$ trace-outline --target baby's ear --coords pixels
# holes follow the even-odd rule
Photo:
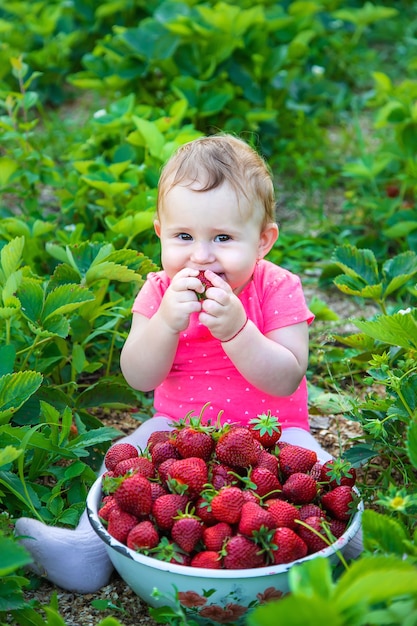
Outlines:
[[[259,242],[258,247],[258,258],[260,259],[265,257],[272,248],[274,244],[277,240],[279,235],[279,231],[278,227],[276,223],[268,223],[260,234]]]
[[[155,219],[153,225],[154,225],[154,229],[157,236],[160,237],[161,235],[161,225],[159,219]]]

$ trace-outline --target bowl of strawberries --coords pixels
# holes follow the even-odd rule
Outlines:
[[[280,441],[281,428],[275,417],[268,412],[251,420],[248,426],[202,423],[203,410],[198,416],[189,415],[175,424],[173,430],[152,433],[144,452],[127,443],[115,443],[105,456],[106,473],[93,484],[87,498],[87,512],[93,528],[105,545],[115,569],[138,596],[152,607],[180,603],[185,613],[202,624],[225,623],[244,623],[246,613],[260,603],[283,596],[289,591],[288,570],[312,558],[328,558],[336,563],[360,527],[362,504],[355,483],[355,470],[340,460],[321,461],[312,450]]]

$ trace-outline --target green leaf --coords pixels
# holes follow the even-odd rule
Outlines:
[[[91,285],[96,281],[101,279],[116,280],[122,282],[134,282],[139,283],[143,282],[142,277],[135,271],[125,266],[110,262],[104,262],[93,266],[87,271],[86,280],[87,285]]]
[[[361,604],[370,606],[379,602],[388,602],[392,599],[407,594],[417,594],[417,571],[415,566],[410,562],[398,558],[378,555],[362,557],[353,563],[339,579],[335,595],[335,602],[341,611],[347,611]]]
[[[0,280],[3,285],[6,279],[20,267],[25,241],[24,237],[17,237],[5,245],[0,252],[0,261],[1,269]]]
[[[157,158],[161,159],[161,154],[165,141],[163,134],[159,130],[155,122],[148,121],[137,116],[132,116],[132,119],[143,138],[143,144],[149,151],[151,155]]]
[[[49,316],[63,315],[71,312],[77,309],[82,304],[94,300],[95,298],[94,294],[84,287],[76,284],[65,284],[58,287],[48,294],[46,298],[42,318],[43,320],[47,320]]]
[[[407,431],[406,447],[409,458],[413,466],[417,469],[417,421],[415,418],[410,424]]]
[[[366,285],[378,285],[380,280],[377,262],[374,253],[368,249],[360,249],[348,244],[336,248],[334,255],[334,260],[343,270],[347,275],[356,278],[361,278]]]
[[[21,455],[23,451],[9,445],[3,448],[0,448],[0,467],[7,465],[11,463]]]
[[[0,187],[5,187],[16,170],[18,169],[19,165],[17,161],[6,156],[4,157],[0,157]]]
[[[384,315],[377,317],[374,321],[354,320],[352,321],[359,329],[375,339],[388,344],[402,347],[406,349],[417,349],[417,324],[413,310],[404,314],[398,313],[391,315]]]
[[[44,292],[40,284],[36,281],[29,279],[24,279],[17,292],[17,296],[21,304],[21,309],[24,316],[35,324],[39,324],[41,318],[44,300]]]
[[[315,596],[330,600],[332,596],[334,586],[332,580],[332,574],[330,564],[327,559],[318,557],[304,563],[302,567],[292,567],[289,573],[289,579],[291,591],[299,597],[311,597]]]
[[[6,424],[17,410],[41,385],[43,378],[40,373],[32,371],[25,371],[3,375],[0,379],[0,424]]]
[[[385,553],[398,555],[400,558],[404,553],[404,542],[407,538],[404,529],[396,520],[385,515],[371,510],[365,510],[362,515],[362,524],[364,540],[364,548],[371,552],[377,549]]]
[[[78,395],[76,401],[77,408],[89,408],[103,406],[109,406],[121,408],[125,408],[137,405],[137,398],[134,392],[127,385],[116,383],[110,383],[101,381],[96,384],[91,386],[86,390]]]

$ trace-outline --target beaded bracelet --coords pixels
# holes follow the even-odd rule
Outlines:
[[[221,343],[226,343],[231,341],[235,338],[243,331],[247,324],[249,320],[249,319],[247,316],[246,319],[244,323],[240,329],[230,338],[226,340],[221,340]]]

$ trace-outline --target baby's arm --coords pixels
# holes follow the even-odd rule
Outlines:
[[[257,388],[271,395],[280,396],[290,395],[297,389],[307,369],[309,343],[307,322],[299,323],[274,330],[265,335],[249,320],[245,325],[246,313],[241,302],[227,283],[211,272],[206,272],[214,286],[208,289],[199,318],[222,343],[225,352],[245,379]]]
[[[141,391],[150,391],[159,385],[167,376],[171,369],[174,359],[178,344],[180,332],[188,327],[190,316],[193,312],[201,312],[201,304],[196,297],[196,290],[201,289],[201,283],[196,277],[199,272],[188,268],[179,272],[172,280],[162,299],[159,307],[153,317],[149,318],[138,313],[133,314],[131,329],[122,350],[120,361],[122,373],[130,386]]]

